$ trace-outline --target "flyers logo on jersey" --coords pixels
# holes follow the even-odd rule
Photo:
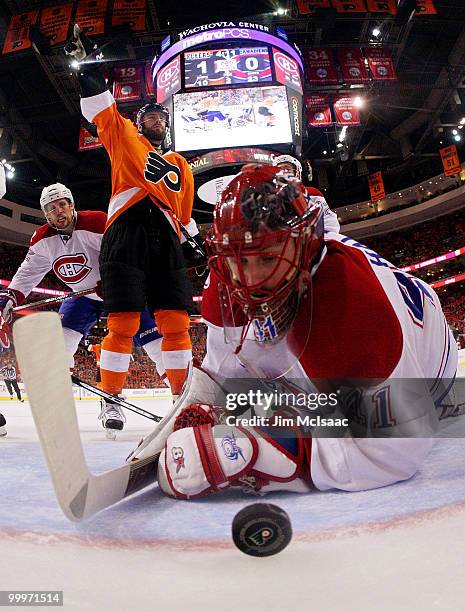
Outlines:
[[[87,266],[87,257],[83,252],[71,255],[65,255],[57,258],[53,264],[53,270],[59,279],[68,284],[78,283],[84,279],[91,271],[91,267]]]
[[[181,176],[180,169],[175,165],[170,163],[162,156],[154,151],[149,151],[144,170],[144,176],[146,180],[155,184],[163,181],[168,189],[175,192],[179,192],[181,189]]]

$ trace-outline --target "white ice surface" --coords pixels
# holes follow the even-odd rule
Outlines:
[[[238,552],[230,538],[230,523],[237,510],[257,500],[238,492],[191,502],[175,501],[162,496],[156,485],[81,524],[69,523],[57,506],[26,403],[1,401],[0,410],[7,418],[8,436],[0,439],[2,491],[0,506],[0,589],[64,589],[65,610],[123,611],[168,610],[221,610],[225,607],[244,610],[463,610],[465,598],[465,444],[462,438],[440,439],[420,473],[410,481],[375,491],[359,493],[315,492],[309,495],[271,495],[265,499],[284,507],[291,517],[295,536],[286,550],[272,558],[256,559]],[[151,422],[136,415],[128,414],[128,424],[115,442],[106,440],[97,417],[99,410],[96,401],[77,402],[77,410],[89,466],[96,473],[119,465],[142,436],[151,429]],[[136,400],[147,410],[162,413],[167,407],[166,400]],[[455,424],[452,420],[449,429],[453,433]]]

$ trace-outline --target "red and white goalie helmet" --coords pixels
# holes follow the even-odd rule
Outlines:
[[[256,342],[275,342],[281,339],[294,320],[301,296],[309,288],[312,264],[318,259],[323,249],[323,217],[321,208],[309,200],[305,188],[300,181],[275,167],[250,165],[244,167],[225,189],[215,211],[213,225],[206,240],[210,266],[228,291],[232,302],[240,305],[254,331]]]

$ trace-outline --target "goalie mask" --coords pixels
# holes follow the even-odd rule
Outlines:
[[[251,335],[249,328],[253,329],[253,338],[261,347],[279,342],[284,337],[295,319],[302,296],[310,294],[311,268],[323,251],[323,218],[321,208],[309,202],[304,186],[295,178],[275,167],[267,166],[247,165],[231,182],[223,193],[215,212],[213,224],[207,240],[210,266],[219,278],[228,296],[223,296],[223,305],[228,302],[228,314],[222,316],[226,327],[239,327],[238,310],[242,316],[242,328],[240,344]],[[307,316],[311,316],[311,305]]]
[[[53,228],[68,233],[73,229],[77,217],[74,205],[74,200],[71,190],[61,183],[56,183],[43,188],[40,199],[40,205],[48,224]]]

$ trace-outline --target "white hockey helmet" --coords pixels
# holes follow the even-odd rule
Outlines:
[[[274,157],[273,162],[274,167],[284,163],[288,163],[294,166],[296,170],[296,178],[300,181],[302,177],[302,166],[299,160],[290,155],[285,154],[278,156]]]
[[[48,186],[43,189],[41,194],[40,201],[40,206],[45,215],[45,209],[46,205],[54,201],[65,198],[69,200],[74,207],[74,201],[71,190],[64,185],[60,183],[56,183]]]
[[[42,191],[40,199],[40,205],[48,224],[53,228],[66,233],[71,233],[76,222],[77,216],[75,209],[73,196],[71,190],[61,183],[56,183],[45,187]],[[60,228],[53,224],[48,215],[46,208],[48,204],[61,199],[65,199],[69,200],[72,213],[71,220],[67,227]]]

